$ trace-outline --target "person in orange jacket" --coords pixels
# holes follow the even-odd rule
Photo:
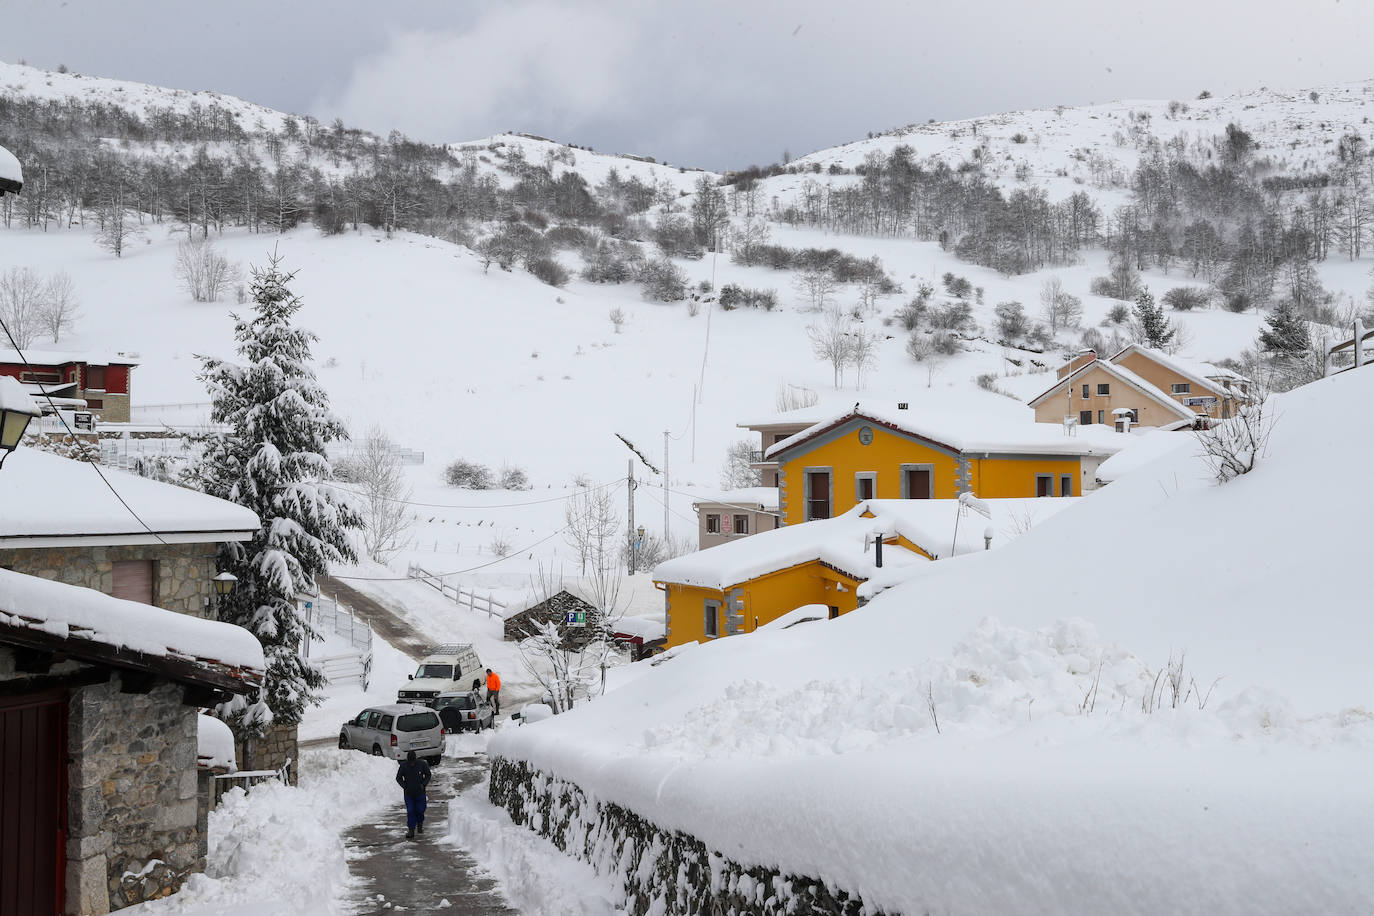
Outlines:
[[[499,714],[500,710],[499,705],[499,695],[501,687],[501,681],[499,677],[492,669],[488,668],[486,671],[486,684],[488,693],[487,696],[489,701],[492,705],[494,714]]]

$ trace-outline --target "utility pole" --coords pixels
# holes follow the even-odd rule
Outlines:
[[[635,480],[634,459],[632,458],[627,460],[628,471],[627,476],[628,522],[627,540],[630,546],[629,557],[629,574],[633,576],[636,572],[636,551],[634,546],[635,528],[635,519],[634,515],[635,503],[635,491],[637,484]]]
[[[670,527],[669,508],[669,448],[670,430],[664,429],[664,436],[663,496],[664,516],[663,540],[666,548],[669,541]]]

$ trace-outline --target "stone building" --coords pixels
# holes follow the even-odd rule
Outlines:
[[[43,400],[50,396],[55,403],[68,407],[79,404],[97,418],[109,422],[128,422],[131,418],[131,372],[139,364],[122,353],[66,352],[25,349],[22,357],[15,350],[0,350],[0,374],[16,378],[34,395]]]
[[[0,569],[0,785],[8,789],[0,809],[0,913],[99,914],[176,892],[188,875],[204,869],[210,776],[198,771],[198,708],[256,689],[266,668],[257,639],[239,627],[162,610],[77,587]]]

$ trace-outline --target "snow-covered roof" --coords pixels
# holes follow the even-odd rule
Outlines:
[[[197,767],[202,770],[219,769],[232,773],[237,771],[234,736],[228,725],[218,718],[203,713],[198,716],[198,752]]]
[[[0,376],[0,410],[12,411],[33,416],[39,416],[41,411],[31,395],[20,382],[10,376]]]
[[[1196,435],[1191,432],[1191,428],[1187,431],[1169,430],[1157,427],[1134,427],[1126,438],[1128,443],[1122,451],[1104,461],[1096,471],[1096,479],[1103,483],[1113,482],[1128,473],[1178,449],[1189,448],[1200,451],[1200,445]]]
[[[1091,370],[1098,369],[1135,388],[1180,418],[1192,421],[1197,415],[1155,385],[1131,370],[1106,360],[1098,359],[1084,364],[1029,401],[1031,407],[1038,406],[1065,389],[1076,384],[1078,379]]]
[[[109,544],[177,543],[246,540],[259,528],[259,520],[252,510],[202,493],[111,468],[101,468],[105,481],[92,465],[22,445],[9,456],[0,470],[0,547],[38,547],[71,544]],[[33,400],[20,389],[24,402],[32,408]],[[107,479],[118,495],[105,485]]]
[[[693,504],[698,507],[702,505],[759,508],[766,511],[776,511],[779,504],[778,487],[752,487],[725,491],[721,491],[718,496],[700,498]]]
[[[1225,370],[1208,363],[1195,362],[1179,357],[1139,344],[1130,344],[1111,357],[1109,361],[1114,364],[1133,352],[1138,353],[1198,385],[1211,390],[1218,390],[1222,393],[1231,394],[1230,387],[1216,379],[1243,381],[1249,380],[1229,370]]]
[[[821,421],[769,448],[764,456],[774,458],[813,438],[850,422],[865,422],[878,425],[925,440],[958,453],[997,453],[1055,455],[1110,455],[1119,449],[1111,430],[1094,431],[1069,437],[1059,427],[1035,422],[1029,416],[1026,422],[995,421],[961,414],[939,414],[926,410],[891,410],[860,405],[855,408]]]
[[[16,157],[5,148],[0,145],[0,192],[7,191],[18,192],[22,187],[23,181],[22,170]]]
[[[646,642],[664,637],[666,633],[666,628],[663,621],[648,618],[623,616],[614,621],[612,628],[616,634],[639,638]]]
[[[64,351],[29,349],[25,348],[22,354],[12,349],[0,349],[0,363],[21,365],[26,362],[31,365],[54,366],[72,363],[82,363],[92,365],[111,365],[138,366],[138,361],[120,352],[98,351]]]
[[[962,514],[959,499],[924,500],[878,499],[866,501],[834,519],[811,521],[762,532],[666,561],[652,571],[656,581],[723,590],[747,581],[804,563],[819,560],[857,577],[876,580],[884,588],[905,567],[926,562],[926,557],[899,546],[886,545],[881,569],[876,568],[872,542],[878,533],[887,538],[901,536],[936,558],[986,550],[984,535],[991,527],[994,547],[1015,538],[1038,522],[1079,502],[1080,498],[983,499],[993,512],[991,521],[967,509]]]
[[[0,569],[0,643],[27,631],[76,643],[83,641],[147,657],[181,661],[240,680],[258,683],[266,667],[261,645],[249,631],[238,626],[181,614],[142,603],[113,597],[94,590]],[[0,475],[9,470],[8,463]]]

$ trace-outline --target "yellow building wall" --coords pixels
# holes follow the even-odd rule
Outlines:
[[[750,632],[799,607],[810,604],[820,604],[837,608],[841,615],[857,608],[857,586],[861,581],[823,565],[816,560],[762,576],[727,591],[732,594],[737,590],[743,601],[742,623],[738,632]],[[717,622],[718,638],[728,635],[726,621],[728,598],[721,590],[665,582],[667,598],[665,647],[670,647],[694,641],[705,641],[705,602],[718,601],[721,605]]]
[[[901,436],[879,426],[873,426],[873,441],[865,447],[860,441],[857,427],[833,441],[789,458],[781,465],[785,483],[783,518],[787,525],[805,522],[806,472],[808,468],[830,467],[832,474],[833,496],[830,515],[837,517],[857,505],[856,474],[875,473],[875,497],[881,499],[902,499],[901,469],[903,465],[932,465],[933,498],[958,498],[959,459],[953,455]],[[1059,475],[1068,474],[1074,478],[1073,496],[1084,494],[1080,457],[1034,456],[980,458],[968,456],[969,488],[983,498],[1035,498],[1037,475],[1047,474],[1055,476],[1055,495],[1059,495]]]
[[[795,455],[781,465],[786,483],[784,520],[787,525],[805,522],[805,469],[815,467],[831,467],[833,487],[832,517],[842,514],[857,505],[855,475],[864,472],[876,473],[875,497],[881,499],[901,499],[901,464],[928,464],[933,466],[932,483],[934,498],[958,498],[957,478],[958,462],[956,457],[898,435],[880,426],[873,426],[873,441],[866,446],[859,442],[858,426],[836,440],[809,451]]]

